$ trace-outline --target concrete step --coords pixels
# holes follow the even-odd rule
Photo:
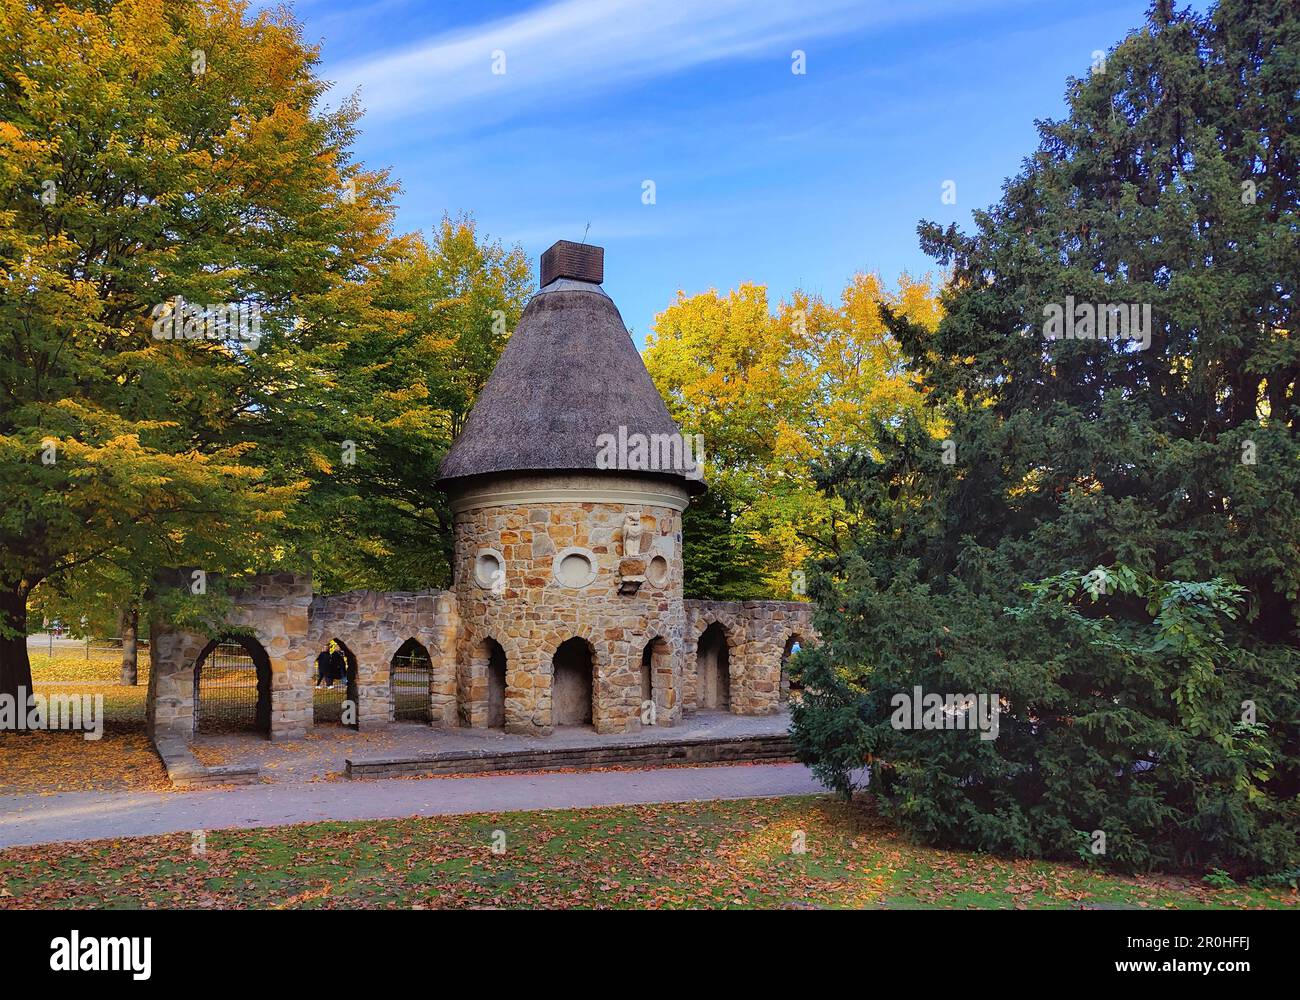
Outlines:
[[[396,757],[347,758],[345,773],[349,779],[375,778],[411,775],[433,775],[602,768],[618,766],[637,767],[655,767],[673,764],[761,761],[771,762],[795,760],[795,752],[787,735],[776,735],[689,739],[600,746],[548,748],[542,747],[503,751],[482,750],[452,751]]]

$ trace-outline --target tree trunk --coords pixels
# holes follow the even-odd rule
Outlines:
[[[139,611],[138,606],[133,605],[123,610],[121,633],[122,643],[121,675],[120,684],[125,685],[138,685],[138,633]]]
[[[6,583],[0,586],[0,626],[4,626],[4,632],[0,634],[0,696],[10,696],[21,711],[26,709],[33,690],[31,668],[28,653],[26,629],[27,616],[25,587]],[[18,695],[21,688],[25,697],[18,703]]]

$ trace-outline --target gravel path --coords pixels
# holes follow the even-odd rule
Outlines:
[[[53,794],[0,796],[0,847],[229,828],[247,828],[328,820],[350,820],[550,809],[811,794],[823,791],[805,766],[797,764],[756,765],[472,777],[256,784],[222,790],[155,793],[129,792],[70,792]]]

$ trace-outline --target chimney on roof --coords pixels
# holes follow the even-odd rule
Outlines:
[[[544,287],[560,277],[598,284],[603,283],[603,261],[604,251],[602,247],[559,240],[543,253],[541,259],[541,286]]]

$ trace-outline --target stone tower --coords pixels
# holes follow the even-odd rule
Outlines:
[[[680,436],[612,301],[603,290],[603,248],[560,241],[542,255],[541,288],[529,302],[490,379],[439,470],[439,485],[450,497],[454,520],[453,587],[462,617],[457,662],[457,698],[462,724],[502,727],[511,732],[547,734],[556,726],[592,724],[599,733],[625,732],[647,723],[671,726],[682,717],[685,614],[683,604],[682,515],[691,495],[703,492],[697,443]]]

